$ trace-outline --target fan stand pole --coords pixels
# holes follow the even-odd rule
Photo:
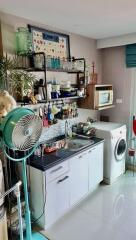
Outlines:
[[[41,234],[36,232],[34,233],[32,233],[31,224],[31,219],[29,206],[28,195],[27,177],[26,170],[26,159],[25,157],[22,161],[22,165],[23,179],[24,192],[25,198],[25,210],[26,208],[25,212],[26,228],[26,236],[25,240],[50,240]]]
[[[26,239],[28,240],[32,240],[32,235],[31,226],[31,222],[30,211],[29,207],[28,194],[27,178],[26,169],[26,160],[24,157],[24,160],[22,162],[23,182],[24,189],[25,201],[25,212],[26,228]]]

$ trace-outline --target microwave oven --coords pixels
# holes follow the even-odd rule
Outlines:
[[[113,103],[113,90],[112,85],[100,85],[95,88],[94,97],[94,101],[95,109],[99,109],[98,108],[110,105],[114,104]]]

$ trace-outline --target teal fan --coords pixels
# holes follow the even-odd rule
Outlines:
[[[26,234],[25,238],[21,238],[20,240],[47,240],[47,238],[42,235],[38,233],[32,233],[31,226],[31,221],[29,205],[28,198],[27,184],[26,165],[26,161],[29,156],[31,156],[35,150],[38,145],[38,142],[42,132],[42,122],[40,118],[31,109],[23,108],[17,108],[9,112],[5,118],[1,119],[0,128],[0,133],[1,147],[2,147],[5,154],[9,160],[22,162],[22,170],[23,182],[25,199],[26,213],[25,211],[26,229]],[[8,153],[7,148],[9,149],[22,151],[26,153],[25,157],[17,158],[18,159],[11,157]]]

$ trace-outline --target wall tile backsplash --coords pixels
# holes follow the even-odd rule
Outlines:
[[[46,142],[48,140],[58,136],[61,135],[65,134],[65,121],[67,120],[58,120],[58,123],[50,126],[51,127],[44,127],[42,133],[40,140],[40,142]],[[70,119],[68,119],[68,123],[69,127],[67,128],[69,128],[76,123],[80,122],[84,122],[86,121],[88,117],[90,117],[94,119],[97,119],[98,117],[98,111],[91,110],[87,109],[82,109],[78,108],[78,117]],[[45,105],[43,104],[39,104],[35,105],[29,105],[28,109],[29,108],[30,108],[36,111],[38,111],[39,107]]]
[[[43,130],[40,140],[40,142],[44,142],[48,140],[58,136],[61,135],[65,134],[65,121],[67,120],[58,120],[58,123],[49,127],[50,128],[43,128]],[[91,117],[95,119],[98,117],[98,111],[93,111],[86,109],[78,109],[79,116],[77,118],[69,119],[68,120],[69,128],[76,123],[80,122],[81,121],[85,122],[89,116],[90,117]]]
[[[66,134],[65,133],[65,121],[67,120],[58,120],[58,123],[53,125],[48,128],[43,128],[42,134],[40,140],[40,142],[46,142],[48,140],[58,136]],[[78,117],[77,118],[69,119],[68,118],[68,123],[69,127],[67,128],[71,128],[72,125],[80,121]]]

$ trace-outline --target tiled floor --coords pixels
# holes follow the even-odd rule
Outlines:
[[[136,240],[136,174],[133,178],[132,172],[128,172],[120,178],[113,184],[109,186],[105,185],[100,186],[95,192],[82,202],[75,208],[58,221],[52,228],[48,230],[48,234],[51,240]]]

